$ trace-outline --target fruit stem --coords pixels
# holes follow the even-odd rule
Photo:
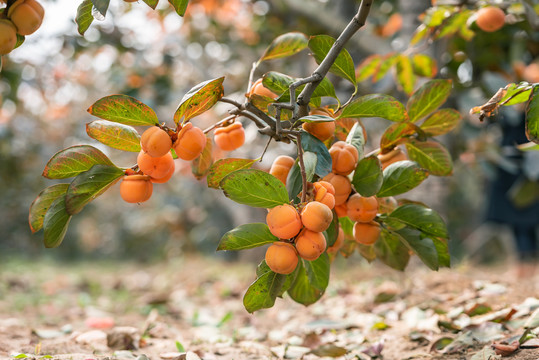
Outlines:
[[[304,161],[303,156],[303,148],[301,142],[301,133],[296,134],[297,143],[298,157],[300,170],[302,178],[302,188],[301,203],[304,203],[306,201],[307,191],[307,180]]]

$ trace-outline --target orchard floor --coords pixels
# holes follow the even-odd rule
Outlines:
[[[73,359],[153,359],[297,359],[378,359],[393,360],[416,359],[498,359],[490,350],[494,341],[519,339],[525,322],[539,322],[539,310],[532,319],[532,312],[539,307],[539,276],[517,281],[509,267],[477,268],[462,265],[450,270],[429,273],[424,266],[412,264],[406,272],[400,273],[376,265],[341,263],[334,264],[330,286],[321,301],[309,307],[296,304],[289,298],[277,299],[274,308],[250,314],[243,309],[242,296],[254,276],[255,264],[238,264],[212,259],[190,258],[159,265],[144,266],[121,263],[90,263],[70,265],[11,261],[3,264],[0,273],[0,358]],[[535,337],[505,359],[539,360],[539,340]]]

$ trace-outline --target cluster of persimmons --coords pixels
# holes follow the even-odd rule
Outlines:
[[[332,172],[318,181],[308,185],[306,202],[295,205],[285,204],[269,209],[266,220],[271,233],[281,240],[272,244],[266,251],[265,260],[272,271],[282,274],[288,274],[294,271],[300,258],[311,261],[317,259],[326,249],[327,245],[323,232],[327,230],[333,220],[333,208],[338,217],[348,217],[354,222],[353,235],[356,242],[365,245],[373,245],[380,236],[381,228],[379,223],[374,220],[380,210],[379,201],[376,196],[365,197],[353,191],[349,175],[355,170],[359,160],[359,154],[356,147],[343,141],[337,141],[328,149],[332,159]],[[335,120],[325,122],[307,122],[303,124],[303,129],[320,140],[325,142],[334,136],[335,128]],[[275,159],[269,172],[286,185],[288,175],[295,161],[292,157],[282,155]],[[396,161],[407,160],[406,154],[396,147],[393,151],[379,156],[383,168]],[[327,248],[327,253],[335,253],[343,246],[345,237],[343,229],[339,225],[337,238],[334,244]],[[322,115],[333,117],[331,109],[319,108],[311,111],[310,115]],[[395,198],[383,198],[384,209],[395,208],[397,204]]]
[[[8,7],[7,12],[0,14],[0,55],[5,55],[12,51],[15,47],[17,43],[17,34],[24,36],[32,34],[41,26],[44,16],[44,8],[35,0],[18,0]]]
[[[203,130],[195,126],[190,121],[179,127],[177,132],[156,125],[149,128],[142,134],[140,142],[142,150],[138,153],[136,169],[128,169],[120,186],[120,194],[124,201],[131,203],[138,203],[146,201],[151,197],[153,190],[153,183],[165,183],[171,178],[175,171],[175,164],[171,149],[173,149],[177,157],[183,160],[190,161],[200,156],[206,145],[206,136]],[[214,143],[223,150],[230,151],[243,145],[245,138],[244,130],[242,124],[237,121],[229,125],[218,127],[214,133]]]

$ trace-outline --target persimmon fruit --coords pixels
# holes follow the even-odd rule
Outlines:
[[[245,133],[242,123],[236,122],[232,124],[225,127],[221,127],[216,129],[214,133],[214,140],[217,146],[221,149],[227,151],[231,151],[236,149],[240,147],[244,144],[245,140]]]
[[[295,161],[292,157],[284,155],[276,157],[269,171],[269,173],[279,179],[282,183],[286,185],[286,181],[289,173]]]
[[[297,237],[295,242],[297,251],[300,257],[306,260],[311,261],[316,260],[325,250],[327,245],[326,240],[322,232],[315,232],[308,229],[304,229]]]
[[[295,248],[292,244],[284,242],[279,241],[274,243],[266,250],[265,259],[266,263],[271,270],[276,273],[281,274],[288,274],[292,273],[295,269],[299,261],[298,254]]]
[[[498,30],[502,28],[505,22],[505,14],[503,10],[498,7],[494,6],[489,6],[481,8],[477,13],[476,25],[482,30],[486,32],[493,32]]]
[[[387,153],[378,155],[378,159],[380,160],[382,167],[383,170],[388,166],[396,162],[401,161],[408,160],[408,157],[398,146]]]
[[[379,223],[372,221],[367,223],[357,222],[355,223],[353,229],[353,235],[355,240],[359,243],[365,245],[373,245],[378,239],[380,235],[381,231],[381,227]]]
[[[347,214],[349,218],[353,221],[362,222],[369,222],[373,220],[376,216],[378,211],[378,199],[374,196],[368,197],[364,197],[356,193],[351,196],[348,200],[347,205]]]
[[[263,79],[261,78],[254,82],[248,95],[249,99],[252,95],[257,95],[272,98],[270,99],[275,99],[279,96],[278,95],[274,93],[263,85]]]
[[[302,227],[302,223],[300,215],[294,207],[288,204],[283,204],[270,209],[266,217],[266,221],[270,231],[273,235],[281,239],[289,239],[297,235],[300,231]]]
[[[315,199],[314,200],[322,203],[326,205],[332,210],[335,206],[335,190],[334,186],[330,183],[326,181],[320,181],[313,183]]]
[[[21,35],[29,35],[35,32],[42,24],[44,13],[43,7],[39,3],[34,0],[18,0],[9,8],[7,16],[13,23],[17,29],[17,33]]]
[[[301,127],[307,132],[319,139],[319,140],[324,141],[332,137],[334,134],[336,126],[335,121],[331,121],[325,122],[318,121],[314,122],[304,122]],[[309,115],[323,115],[333,117],[333,113],[328,110],[324,108],[318,108],[311,111]]]
[[[343,141],[339,141],[334,143],[329,150],[332,160],[332,171],[337,174],[344,175],[348,175],[356,168],[359,157],[358,151],[356,147],[347,143]]]
[[[334,186],[335,190],[335,205],[337,206],[342,204],[346,202],[351,192],[351,181],[345,176],[332,173],[327,174],[322,180],[330,183]]]
[[[198,157],[202,152],[206,144],[206,136],[200,128],[194,126],[191,122],[186,123],[179,132],[176,141],[174,142],[173,147],[178,157],[184,160],[190,161]]]
[[[167,154],[170,150],[172,146],[172,141],[168,133],[164,130],[156,126],[153,126],[144,131],[141,137],[140,143],[141,143],[142,150],[152,157],[161,157]]]
[[[330,208],[326,205],[320,202],[316,201],[311,202],[307,203],[301,212],[301,220],[303,225],[308,229],[315,232],[320,232],[324,231],[328,228],[331,223],[333,219],[333,215]]]
[[[16,44],[17,40],[16,32],[16,28],[12,22],[6,19],[0,19],[0,55],[4,55],[7,54],[13,50]]]
[[[123,200],[129,203],[138,203],[147,201],[151,197],[153,189],[153,185],[151,181],[150,176],[146,175],[128,175],[124,176],[120,185],[120,194]]]
[[[174,170],[175,165],[174,160],[170,152],[165,155],[161,157],[152,157],[143,151],[141,151],[137,157],[137,163],[140,169],[144,174],[149,176],[154,179],[158,180],[166,177],[170,174],[171,168]]]

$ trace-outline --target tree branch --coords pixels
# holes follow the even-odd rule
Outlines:
[[[371,7],[373,0],[362,0],[357,13],[349,23],[337,39],[324,59],[313,73],[313,75],[317,74],[319,76],[319,80],[307,84],[299,96],[297,102],[300,107],[307,107],[308,104],[314,91],[321,81],[327,74],[347,42],[365,23]]]

